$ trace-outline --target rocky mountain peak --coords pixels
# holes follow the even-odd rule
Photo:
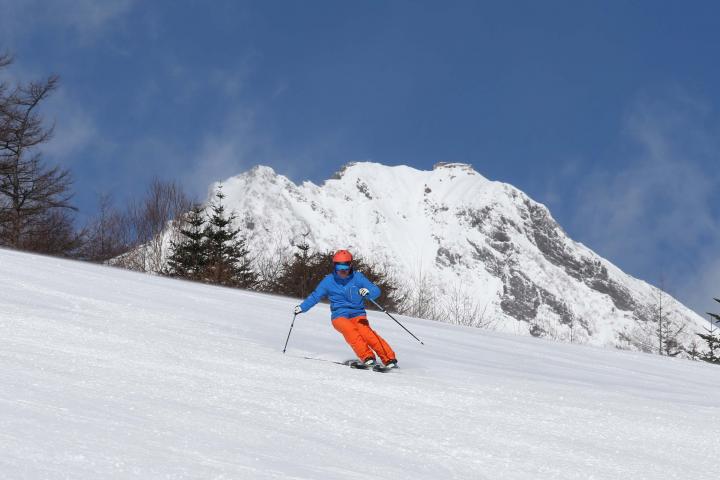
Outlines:
[[[439,162],[433,165],[433,170],[446,170],[459,171],[470,174],[477,174],[472,165],[470,164],[454,162]]]
[[[411,290],[425,289],[436,294],[435,303],[449,308],[447,299],[460,296],[500,330],[551,337],[559,340],[642,349],[647,342],[638,331],[652,331],[654,303],[661,293],[649,284],[628,276],[611,263],[568,237],[547,208],[511,185],[487,180],[466,163],[439,163],[429,172],[405,166],[387,166],[370,162],[349,163],[320,186],[307,182],[299,186],[267,167],[257,167],[224,183],[228,206],[237,211],[252,251],[259,257],[274,254],[269,246],[303,236],[318,252],[349,248],[372,262],[381,263]],[[687,342],[703,322],[699,316],[665,294],[666,312],[678,322],[689,324]]]

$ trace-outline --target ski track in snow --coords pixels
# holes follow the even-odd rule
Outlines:
[[[179,479],[632,479],[715,478],[720,439],[720,368],[690,361],[556,343],[402,317],[397,317],[427,344],[422,347],[381,312],[370,312],[371,323],[396,349],[402,369],[384,374],[301,358],[306,356],[343,361],[353,355],[330,325],[327,305],[297,317],[286,356],[281,353],[297,300],[183,282],[92,265],[0,250],[0,327],[3,333],[0,354],[0,477],[11,479]]]

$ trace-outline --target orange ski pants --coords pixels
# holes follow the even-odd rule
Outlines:
[[[379,356],[383,363],[396,359],[394,352],[386,341],[381,337],[371,328],[367,319],[365,316],[351,318],[339,317],[332,320],[333,327],[340,332],[360,360],[364,360],[375,357],[374,351]]]

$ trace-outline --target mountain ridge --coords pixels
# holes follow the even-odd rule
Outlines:
[[[704,320],[675,299],[643,281],[633,278],[586,246],[571,239],[546,207],[510,184],[489,180],[466,163],[438,163],[428,172],[403,165],[387,166],[371,162],[349,163],[320,185],[307,181],[297,185],[268,166],[258,166],[222,182],[229,208],[238,211],[240,231],[247,237],[251,252],[262,257],[304,239],[319,252],[347,248],[369,261],[383,264],[406,283],[405,288],[426,288],[438,293],[434,301],[441,303],[456,290],[485,312],[482,316],[495,319],[494,328],[567,341],[645,350],[652,349],[652,326],[655,302],[667,299],[667,313],[677,325],[687,325],[687,331],[680,334],[681,343],[688,345]]]

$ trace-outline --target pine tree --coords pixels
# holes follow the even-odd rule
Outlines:
[[[257,280],[257,276],[251,269],[249,254],[245,240],[239,236],[239,230],[232,227],[236,218],[235,213],[226,214],[223,202],[225,196],[222,191],[222,187],[218,187],[215,198],[210,207],[209,222],[204,231],[205,239],[205,250],[207,257],[207,262],[204,274],[204,278],[207,282],[243,288],[252,288]]]
[[[282,264],[277,275],[272,283],[271,288],[271,292],[294,297],[304,298],[312,292],[316,285],[328,272],[328,270],[321,270],[317,264],[319,263],[315,253],[311,253],[311,248],[307,240],[307,232],[300,242],[292,245],[298,250],[293,252],[293,256]]]
[[[194,280],[201,280],[207,265],[205,230],[205,216],[203,206],[195,204],[185,215],[183,224],[178,232],[183,236],[180,240],[171,242],[172,253],[168,259],[168,265],[164,273],[169,275]]]
[[[246,240],[240,236],[232,241],[228,251],[232,251],[232,256],[235,260],[233,267],[233,285],[238,288],[249,289],[255,288],[258,281],[258,274],[253,270],[250,259],[250,252],[247,246]]]
[[[714,320],[711,321],[720,325],[720,315],[713,313],[709,313],[708,311],[708,315]],[[715,301],[719,303],[720,303],[720,299],[716,298],[714,298]]]
[[[707,313],[711,317],[710,324],[710,329],[706,328],[706,334],[698,334],[698,336],[706,342],[708,347],[708,351],[703,353],[698,356],[699,359],[710,363],[720,364],[720,332],[714,325],[716,322],[720,326],[720,315],[712,313]],[[720,299],[715,298],[715,301],[720,303]]]

